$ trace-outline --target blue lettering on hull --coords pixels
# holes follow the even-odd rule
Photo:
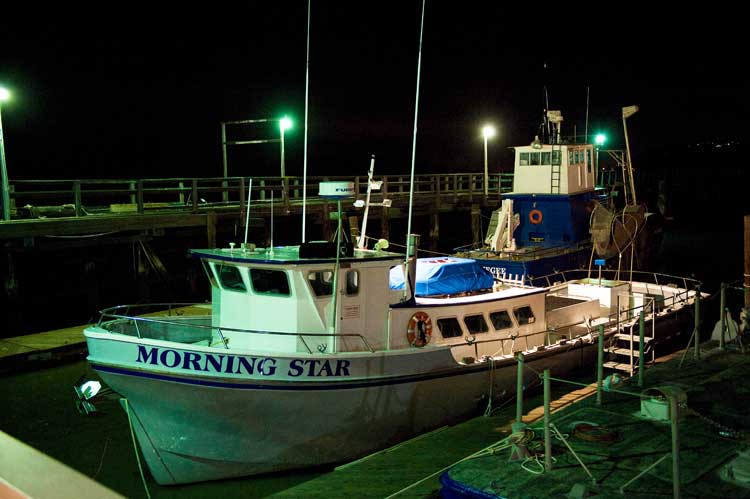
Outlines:
[[[229,355],[215,355],[207,353],[191,352],[183,352],[172,349],[163,349],[138,345],[136,363],[190,371],[268,376],[276,376],[278,368],[277,359],[269,357],[249,357]],[[351,360],[339,359],[334,360],[324,359],[291,359],[286,374],[290,377],[349,377]]]

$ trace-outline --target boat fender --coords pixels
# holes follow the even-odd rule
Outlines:
[[[534,209],[529,212],[529,220],[531,224],[537,225],[541,223],[543,219],[543,214],[540,210],[536,209]]]
[[[427,313],[419,311],[412,316],[409,321],[407,331],[407,339],[410,345],[421,348],[429,343],[432,335],[432,324],[431,319]]]

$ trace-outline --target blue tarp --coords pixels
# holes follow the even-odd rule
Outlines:
[[[417,296],[424,296],[454,294],[477,290],[492,288],[494,280],[491,274],[474,260],[461,258],[446,257],[438,258],[422,258],[417,260],[416,291]],[[404,288],[404,279],[401,265],[391,269],[389,283],[391,289],[399,290]]]

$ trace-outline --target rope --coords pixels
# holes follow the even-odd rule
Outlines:
[[[123,398],[123,399],[128,417],[128,421],[135,453],[136,458],[140,474],[146,495],[147,499],[151,499],[150,493],[146,482],[135,439],[132,421],[131,418],[131,412],[129,407],[129,403],[127,398]]]

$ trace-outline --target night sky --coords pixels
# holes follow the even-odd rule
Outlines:
[[[153,4],[110,5],[111,10],[49,11],[20,13],[0,17],[0,83],[13,91],[14,99],[2,107],[9,178],[147,178],[221,175],[220,121],[290,115],[296,124],[286,135],[287,174],[302,173],[307,2],[302,0],[206,5],[155,9]],[[643,8],[578,4],[555,10],[520,2],[509,8],[506,2],[457,2],[429,0],[426,7],[417,144],[417,172],[482,171],[481,124],[493,122],[500,134],[490,145],[490,170],[510,169],[512,156],[508,147],[531,142],[543,115],[545,86],[551,109],[560,109],[565,117],[563,135],[584,134],[587,88],[590,92],[589,133],[605,129],[611,137],[610,148],[623,147],[620,112],[622,106],[637,105],[642,109],[628,122],[635,167],[647,168],[694,144],[745,142],[747,106],[746,29],[741,19],[717,8],[715,12],[673,11],[661,13]],[[376,173],[407,173],[410,169],[421,1],[343,2],[313,0],[311,25],[308,174],[366,173],[371,153],[377,156]],[[278,174],[278,143],[232,150],[228,174],[251,176]],[[257,126],[229,138],[277,138],[276,128]]]

